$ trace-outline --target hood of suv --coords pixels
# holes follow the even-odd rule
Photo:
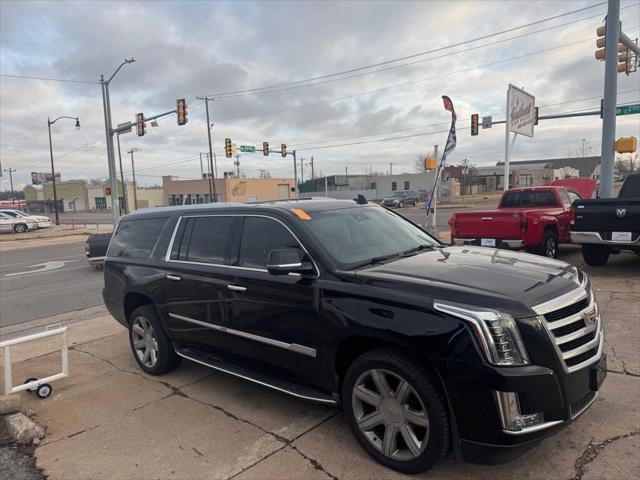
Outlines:
[[[544,302],[577,288],[581,279],[577,268],[567,263],[534,255],[511,251],[467,246],[444,248],[390,261],[386,263],[358,270],[355,276],[361,281],[392,288],[397,288],[443,299],[506,309],[517,316],[531,315],[530,307]]]

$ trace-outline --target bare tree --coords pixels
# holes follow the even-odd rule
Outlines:
[[[615,163],[615,170],[618,174],[622,176],[626,176],[632,173],[640,172],[640,159],[637,152],[632,154],[622,154],[617,156]]]
[[[414,171],[417,173],[422,173],[426,171],[425,164],[426,163],[425,159],[428,158],[432,158],[434,153],[430,152],[429,153],[423,154],[417,154],[415,158],[414,165]]]

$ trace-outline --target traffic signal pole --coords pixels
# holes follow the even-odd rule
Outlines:
[[[606,22],[605,65],[604,100],[603,113],[601,152],[600,196],[604,198],[613,198],[613,179],[614,173],[615,149],[616,112],[617,90],[618,43],[620,36],[620,23],[619,19],[620,9],[620,0],[609,0]]]

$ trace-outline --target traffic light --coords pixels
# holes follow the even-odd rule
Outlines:
[[[286,148],[287,148],[286,144],[281,144],[281,155],[282,157],[286,157],[287,151],[286,153]]]
[[[595,58],[599,60],[604,60],[605,56],[605,44],[606,26],[604,25],[597,28],[596,31],[598,37],[596,40],[596,45],[598,49],[595,52]]]
[[[472,114],[471,117],[471,135],[473,136],[477,136],[479,131],[478,129],[479,127],[479,115],[477,114]]]
[[[629,73],[630,68],[630,61],[632,60],[632,56],[627,48],[620,44],[619,47],[624,47],[618,49],[618,60],[617,71],[620,73]]]
[[[186,101],[183,97],[183,99],[178,99],[177,102],[177,124],[180,125],[184,125],[188,122]]]
[[[624,153],[635,153],[637,146],[637,138],[632,136],[633,137],[622,137],[618,139],[615,143],[615,148],[616,152],[621,154]]]
[[[269,143],[267,142],[263,142],[263,155],[265,156],[269,156]]]
[[[539,115],[539,111],[538,107],[534,107],[534,125],[538,125]]]
[[[427,155],[424,160],[424,169],[428,171],[434,171],[436,168],[436,161],[435,157],[431,155]]]
[[[144,136],[146,132],[146,126],[144,120],[144,115],[143,113],[140,113],[136,114],[136,132],[138,136]]]
[[[232,143],[230,138],[225,138],[225,154],[227,158],[232,158],[233,154],[232,149]]]

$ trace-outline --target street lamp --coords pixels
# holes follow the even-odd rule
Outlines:
[[[113,140],[113,135],[115,132],[112,127],[111,111],[109,89],[110,83],[124,65],[136,62],[133,58],[123,61],[109,78],[105,80],[104,75],[101,75],[100,81],[102,89],[103,104],[107,145],[108,166],[109,172],[111,190],[112,210],[114,221],[114,228],[117,223],[120,215],[120,209],[118,204],[117,183],[117,171],[115,165],[115,158]]]
[[[51,126],[57,121],[61,119],[70,119],[76,121],[75,125],[76,129],[80,129],[79,117],[61,116],[51,121],[48,117],[48,129],[50,149],[51,166],[52,174],[52,181],[54,201],[55,220],[55,224],[59,226],[59,217],[56,186],[53,154],[52,147]]]

